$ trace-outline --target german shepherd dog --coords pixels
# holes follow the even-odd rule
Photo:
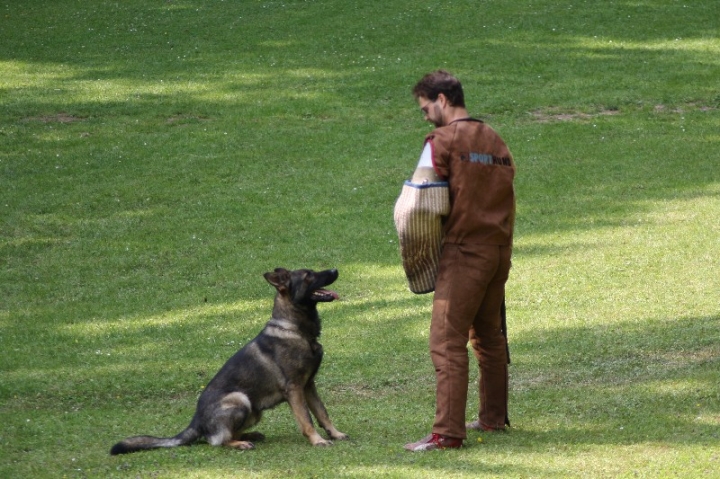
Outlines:
[[[319,435],[312,422],[310,410],[331,439],[343,440],[349,437],[335,428],[317,392],[314,380],[320,366],[323,354],[322,346],[318,343],[321,327],[317,306],[317,302],[329,302],[339,298],[335,292],[324,289],[338,278],[338,272],[334,269],[317,272],[305,269],[291,271],[277,267],[273,272],[264,273],[264,278],[277,289],[271,318],[259,334],[229,359],[210,382],[199,397],[195,414],[187,428],[172,438],[160,438],[149,436],[130,437],[114,445],[109,454],[116,455],[150,449],[188,445],[202,438],[214,446],[222,445],[244,450],[254,448],[253,441],[261,441],[265,437],[259,432],[243,433],[261,420],[262,412],[287,400],[302,434],[315,446],[324,446],[332,443]]]

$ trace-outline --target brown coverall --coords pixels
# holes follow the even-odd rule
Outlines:
[[[480,403],[479,420],[482,428],[488,430],[503,429],[507,423],[508,383],[507,340],[501,330],[501,308],[510,268],[515,209],[513,181],[515,172],[514,162],[505,142],[488,126],[479,120],[463,119],[438,128],[427,136],[426,141],[431,143],[433,164],[438,175],[449,182],[451,210],[443,223],[443,244],[433,303],[430,337],[431,356],[436,372],[436,414],[432,432],[455,438],[466,438],[465,419],[469,371],[467,345],[469,339],[480,368]]]

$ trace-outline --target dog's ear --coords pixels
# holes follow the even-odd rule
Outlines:
[[[277,268],[272,272],[268,272],[264,274],[265,279],[279,291],[283,292],[287,290],[287,285],[290,279],[290,272],[283,268]]]

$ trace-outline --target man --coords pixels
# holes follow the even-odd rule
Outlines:
[[[408,451],[421,451],[461,447],[466,435],[466,428],[488,431],[500,431],[509,425],[507,410],[508,396],[508,356],[501,311],[504,303],[505,285],[509,275],[515,212],[514,180],[515,166],[511,153],[499,135],[483,122],[470,117],[467,112],[461,83],[447,71],[439,70],[423,77],[414,87],[413,93],[426,120],[437,126],[426,138],[420,165],[430,164],[439,178],[449,183],[450,212],[442,221],[443,240],[433,302],[430,335],[431,356],[436,372],[436,414],[431,434],[417,442],[404,445]],[[467,345],[469,339],[480,368],[479,395],[480,406],[478,420],[465,424],[469,371]]]

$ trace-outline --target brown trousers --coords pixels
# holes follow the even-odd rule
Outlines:
[[[444,244],[442,252],[433,303],[430,337],[430,353],[436,372],[436,414],[432,432],[455,438],[466,438],[465,419],[468,389],[469,365],[467,346],[469,339],[480,369],[479,394],[480,407],[479,418],[481,426],[487,429],[503,429],[506,423],[508,403],[508,373],[507,340],[501,329],[501,309],[510,268],[512,250],[511,246]]]

